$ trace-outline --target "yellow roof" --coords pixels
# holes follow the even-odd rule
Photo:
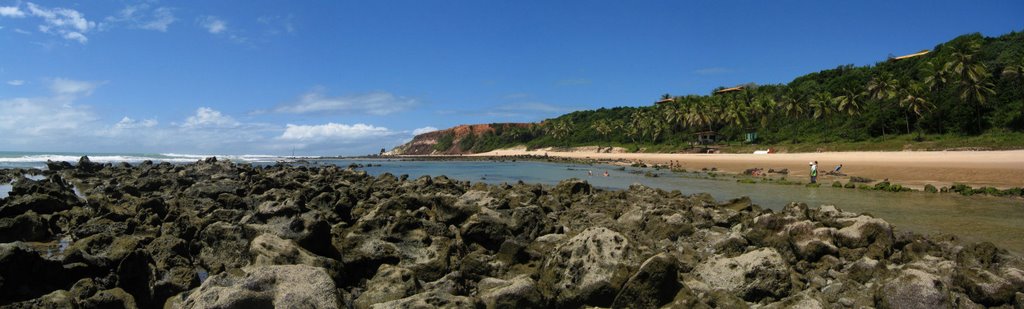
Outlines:
[[[924,55],[930,52],[929,50],[922,50],[922,51],[915,53],[907,55],[891,58],[891,60],[900,60],[904,59],[911,58]]]
[[[718,93],[723,93],[735,91],[739,91],[743,89],[745,87],[741,86],[736,86],[738,87],[727,88],[716,91],[715,90],[716,95]]]

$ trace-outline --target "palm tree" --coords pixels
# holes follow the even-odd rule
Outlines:
[[[975,55],[980,49],[980,43],[976,39],[966,43],[962,46],[953,47],[952,60],[945,65],[944,69],[956,78],[961,101],[965,103],[973,105],[977,122],[977,129],[979,133],[983,130],[981,108],[985,105],[988,97],[995,94],[994,85],[989,80],[991,75],[984,64],[976,61]]]
[[[833,109],[834,100],[831,93],[827,92],[820,92],[814,95],[811,100],[811,108],[813,111],[813,118],[816,119],[823,118],[827,118],[831,113]]]
[[[1001,76],[1005,78],[1011,79],[1015,78],[1017,81],[1020,87],[1024,87],[1024,57],[1020,57],[1015,62],[1008,65],[1001,71]]]
[[[630,117],[629,122],[625,127],[626,131],[626,135],[632,140],[634,144],[638,144],[637,140],[642,138],[644,134],[645,122],[645,116],[642,110],[637,110],[632,113]]]
[[[553,140],[565,142],[566,147],[569,144],[567,138],[571,133],[574,125],[572,119],[564,119],[562,120],[554,121],[548,129],[548,134],[552,136]]]
[[[797,91],[792,88],[787,88],[785,92],[777,103],[779,108],[785,112],[788,115],[792,117],[798,117],[804,112],[803,101],[803,96]]]
[[[897,98],[898,95],[897,90],[898,80],[895,79],[891,73],[883,73],[883,74],[874,78],[868,82],[867,89],[869,96],[877,101],[884,106],[892,99]],[[883,123],[882,130],[883,137],[885,134],[885,126]]]
[[[668,93],[662,94],[661,99],[665,100],[663,99],[670,99],[673,97]]]
[[[603,140],[608,141],[608,136],[613,130],[611,122],[607,119],[603,118],[594,122],[591,127],[593,129],[601,136]]]
[[[839,112],[845,112],[851,116],[855,115],[859,112],[860,108],[860,104],[866,94],[866,92],[856,91],[852,88],[848,88],[843,90],[844,94],[835,98]]]
[[[947,83],[948,77],[948,72],[935,60],[925,62],[921,70],[924,84],[929,90],[938,91]]]
[[[770,95],[764,94],[759,94],[754,99],[751,111],[751,118],[755,118],[759,120],[760,127],[765,129],[768,125],[773,111],[777,103]]]
[[[900,101],[900,105],[905,108],[907,112],[914,113],[916,116],[916,126],[918,130],[918,137],[919,141],[921,137],[920,119],[923,113],[930,109],[932,105],[925,97],[927,94],[925,89],[926,87],[923,83],[915,82],[905,88],[904,92]],[[909,135],[909,118],[907,118],[908,133]]]

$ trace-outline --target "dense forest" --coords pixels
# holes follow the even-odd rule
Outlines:
[[[717,143],[800,144],[876,141],[900,137],[919,142],[935,136],[974,137],[985,135],[1014,136],[1016,144],[1024,131],[1024,33],[1015,32],[992,38],[976,34],[964,35],[942,44],[919,56],[890,58],[870,66],[845,65],[798,77],[787,84],[767,85],[747,84],[736,87],[714,89],[709,95],[664,96],[652,106],[607,108],[573,112],[529,126],[511,126],[493,125],[495,130],[454,141],[449,138],[445,145],[457,144],[462,151],[479,152],[516,145],[526,145],[530,147],[600,145],[662,150],[685,148],[696,144],[698,132],[716,131]],[[750,140],[747,133],[757,133],[756,139]]]

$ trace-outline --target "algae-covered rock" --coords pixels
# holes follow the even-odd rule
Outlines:
[[[303,265],[278,265],[274,266],[257,266],[247,267],[239,272],[227,272],[210,277],[197,289],[189,294],[183,303],[183,308],[295,308],[340,308],[338,292],[333,281],[322,268]]]

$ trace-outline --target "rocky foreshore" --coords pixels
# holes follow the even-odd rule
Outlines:
[[[532,184],[488,185],[439,177],[369,176],[365,172],[332,166],[253,166],[209,159],[193,164],[94,164],[83,158],[78,164],[50,163],[48,171],[0,170],[0,184],[13,182],[9,196],[0,200],[0,305],[5,307],[102,308],[134,307],[151,308],[408,308],[453,307],[480,308],[593,307],[633,308],[788,307],[811,308],[962,308],[989,307],[1020,308],[1024,305],[1024,260],[988,243],[970,244],[898,231],[882,219],[843,211],[833,206],[810,207],[796,202],[779,211],[764,210],[744,198],[717,202],[707,195],[686,195],[636,185],[621,191],[603,191],[573,178],[550,188]]]

